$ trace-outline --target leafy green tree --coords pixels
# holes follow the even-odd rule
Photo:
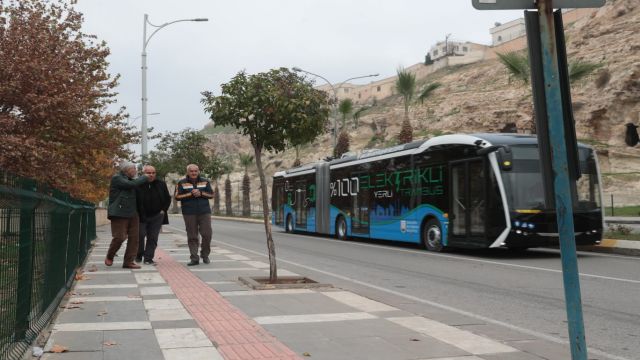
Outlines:
[[[280,68],[248,76],[244,71],[239,72],[230,82],[222,85],[221,95],[215,96],[210,92],[203,92],[203,102],[205,110],[216,125],[225,126],[232,125],[242,134],[248,136],[254,150],[256,165],[260,179],[264,222],[270,265],[270,282],[277,282],[277,270],[275,250],[269,218],[269,206],[267,188],[262,161],[262,151],[281,152],[297,143],[301,144],[310,142],[323,132],[329,113],[329,105],[326,93],[314,88],[312,83],[286,68]]]
[[[424,64],[426,65],[430,65],[434,63],[434,62],[431,57],[430,53],[429,53],[425,56],[425,60]]]
[[[346,120],[349,115],[353,110],[353,104],[352,100],[347,98],[340,101],[338,109],[342,116],[342,128],[344,132],[344,130],[346,126]]]
[[[404,119],[401,127],[401,131],[397,138],[401,144],[411,142],[413,138],[413,129],[409,120],[409,107],[416,91],[416,78],[414,74],[401,67],[397,71],[396,90],[402,95],[404,102]]]
[[[244,173],[242,185],[243,199],[243,204],[242,215],[248,218],[251,214],[251,212],[250,205],[251,207],[250,198],[250,179],[248,173],[248,167],[252,165],[254,160],[254,156],[248,153],[246,154],[240,154],[240,162],[243,167],[245,171]]]

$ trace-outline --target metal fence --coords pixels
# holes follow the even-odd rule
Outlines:
[[[84,262],[92,240],[96,238],[95,208],[93,204],[72,198],[67,194],[30,179],[22,178],[0,171],[0,359],[20,359],[41,330],[46,326],[55,312],[62,298],[73,282],[78,266]]]

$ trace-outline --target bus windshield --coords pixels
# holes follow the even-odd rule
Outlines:
[[[546,208],[544,197],[544,192],[542,175],[540,170],[539,155],[537,146],[521,146],[511,146],[512,156],[512,169],[508,171],[501,171],[509,207],[512,211],[529,210],[542,210]],[[587,211],[599,209],[600,205],[600,192],[594,156],[592,150],[587,148],[579,148],[579,156],[581,176],[577,183],[577,199],[574,198],[574,210]]]

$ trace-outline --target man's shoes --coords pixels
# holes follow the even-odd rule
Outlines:
[[[143,258],[140,256],[138,256],[134,259],[136,260],[134,261],[138,263],[143,261]]]
[[[141,267],[141,266],[135,263],[130,263],[132,264],[124,265],[123,264],[123,268],[134,269],[140,269]]]
[[[202,259],[204,264],[209,264],[210,262],[209,258],[207,257],[203,257]]]
[[[113,259],[109,259],[108,257],[106,258],[105,258],[104,262],[106,266],[112,266],[113,264]]]
[[[191,260],[188,264],[187,262],[187,266],[192,266],[199,265],[199,261],[195,261]]]
[[[155,261],[151,260],[145,260],[144,263],[146,265],[152,265],[154,266],[158,264]]]

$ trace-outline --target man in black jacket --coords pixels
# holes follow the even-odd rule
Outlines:
[[[148,178],[147,182],[139,186],[138,191],[141,199],[144,222],[140,222],[139,235],[139,245],[136,259],[139,263],[144,258],[144,264],[151,265],[156,265],[153,260],[162,224],[168,224],[168,220],[167,211],[171,203],[171,198],[167,188],[166,183],[156,178],[156,169],[150,165],[143,166],[143,172]]]
[[[199,170],[198,166],[194,164],[187,165],[187,176],[179,181],[176,187],[175,194],[176,200],[181,201],[181,207],[187,233],[191,261],[187,264],[190,266],[199,265],[198,251],[199,243],[198,232],[202,238],[200,255],[205,264],[209,264],[210,245],[212,236],[211,219],[211,208],[208,200],[214,197],[210,181],[199,176]]]

